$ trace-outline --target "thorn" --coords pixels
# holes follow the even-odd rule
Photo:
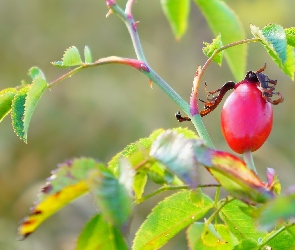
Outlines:
[[[134,24],[135,27],[137,27],[137,25],[141,22],[139,21],[135,21]]]
[[[137,25],[139,24],[139,21],[137,21],[133,23],[132,26],[134,31],[138,30],[137,29]]]
[[[141,63],[140,68],[142,70],[146,72],[150,72],[150,71],[148,67],[145,63]]]
[[[153,82],[150,78],[149,80],[149,84],[151,89],[153,89]]]
[[[106,15],[106,19],[107,18],[112,14],[113,14],[113,11],[110,9]]]

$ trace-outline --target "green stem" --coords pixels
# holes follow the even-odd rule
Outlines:
[[[192,122],[197,131],[198,135],[204,140],[207,146],[213,149],[215,148],[213,143],[208,133],[201,117],[199,114],[197,114],[193,116],[192,115],[191,120]]]
[[[203,66],[199,73],[198,80],[198,82],[199,82],[203,75],[205,71],[209,65],[213,60],[213,59],[216,55],[222,51],[231,47],[232,47],[243,44],[254,42],[258,42],[261,40],[258,38],[249,38],[251,39],[246,39],[239,41],[228,44],[214,51],[214,52],[207,60]],[[196,84],[196,88],[198,87],[198,83]]]
[[[214,148],[213,144],[200,116],[196,116],[192,117],[191,116],[189,104],[185,101],[171,88],[169,84],[164,81],[148,64],[145,57],[140,41],[136,27],[137,23],[135,22],[131,12],[132,5],[134,1],[130,0],[127,3],[125,12],[117,5],[113,5],[109,6],[113,13],[117,14],[121,18],[125,24],[129,32],[135,51],[137,58],[145,63],[149,67],[149,72],[143,72],[169,96],[187,115],[191,117],[192,121],[193,124],[196,130],[199,135],[205,142],[209,147]]]
[[[249,149],[247,152],[246,150],[243,154],[243,157],[246,164],[248,168],[252,170],[257,174],[257,171],[254,163],[253,156],[252,152]]]
[[[263,240],[263,243],[259,245],[260,248],[258,249],[262,249],[262,247],[268,245],[266,244],[277,236],[284,231],[288,231],[290,228],[295,226],[294,224],[290,224],[290,225],[283,226],[279,229],[277,230],[273,233],[272,233],[270,237]]]
[[[141,203],[154,196],[165,191],[181,190],[185,189],[189,189],[189,187],[188,185],[184,185],[182,186],[163,186],[160,188],[149,194],[142,197],[136,201],[137,204]],[[205,185],[200,185],[196,188],[216,187],[220,187],[220,185],[218,184],[203,184]]]
[[[114,56],[109,56],[111,57],[101,58],[97,60],[93,63],[84,63],[77,67],[71,70],[65,74],[48,84],[48,88],[50,88],[69,77],[83,69],[86,68],[94,67],[107,64],[124,64],[135,68],[139,70],[140,71],[149,71],[149,70],[145,64],[141,61],[135,59],[125,58]]]
[[[232,201],[236,199],[235,198],[232,198],[228,199],[224,199],[224,203],[217,209],[212,213],[210,217],[206,220],[206,224],[209,225],[217,215],[223,207]],[[220,203],[222,201],[221,199]]]
[[[214,206],[216,207],[217,204],[219,200],[220,194],[220,187],[217,187],[214,201]]]
[[[247,43],[260,41],[260,39],[258,38],[252,38],[250,39],[246,39],[228,44],[214,51],[214,52],[207,60],[203,66],[204,67],[198,67],[194,80],[193,85],[193,90],[191,95],[191,99],[190,103],[191,113],[193,117],[198,114],[199,114],[198,101],[198,90],[201,80],[202,77],[205,71],[209,65],[213,60],[213,59],[217,54],[226,49],[235,46]]]

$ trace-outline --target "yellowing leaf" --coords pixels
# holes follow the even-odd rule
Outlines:
[[[205,164],[210,172],[217,180],[231,195],[244,201],[250,203],[262,203],[274,197],[274,193],[264,184],[252,170],[248,169],[245,163],[237,157],[228,153],[219,151],[211,150],[207,150],[207,156],[210,155],[210,159],[211,163]]]
[[[99,165],[95,160],[86,158],[81,158],[79,159],[74,159],[73,161],[69,161],[59,166],[59,168],[52,172],[52,176],[48,180],[45,187],[44,187],[39,195],[38,199],[35,204],[31,209],[31,214],[22,221],[19,230],[19,235],[21,239],[25,238],[29,235],[34,232],[39,225],[50,216],[56,212],[70,202],[83,194],[88,191],[88,187],[85,182],[87,178],[89,171],[95,168]]]
[[[197,185],[197,175],[199,167],[205,166],[217,180],[231,195],[248,203],[262,203],[274,197],[274,193],[272,188],[263,183],[253,171],[247,168],[245,163],[235,156],[229,153],[215,150],[208,147],[204,144],[202,140],[193,138],[185,138],[182,133],[175,130],[167,130],[158,136],[152,145],[150,154],[160,162],[166,166],[168,170],[172,172],[188,185],[193,186]]]
[[[41,203],[41,201],[35,206],[31,210],[31,215],[27,217],[21,222],[21,226],[19,228],[19,235],[25,238],[33,232],[34,232],[39,225],[50,216],[56,212],[71,201],[76,198],[88,191],[88,187],[84,181],[80,182],[75,185],[72,185],[65,188],[61,191],[48,196]]]

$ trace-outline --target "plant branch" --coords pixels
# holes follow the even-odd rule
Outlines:
[[[226,198],[225,200],[224,198],[224,203],[217,209],[216,209],[206,221],[206,224],[209,225],[220,211],[223,207],[232,201],[236,199],[234,198],[229,198],[231,199]],[[220,203],[222,201],[221,199]]]
[[[160,188],[149,194],[142,197],[136,201],[137,204],[141,203],[154,196],[165,191],[177,190],[188,189],[189,189],[189,187],[188,185],[184,185],[182,186],[164,186]],[[203,184],[205,185],[200,185],[196,187],[198,188],[217,187],[220,187],[220,185],[218,184]]]
[[[277,230],[273,233],[272,233],[270,237],[266,239],[263,243],[259,245],[260,248],[258,249],[261,249],[261,247],[266,246],[268,242],[272,240],[274,238],[281,233],[286,230],[287,231],[289,231],[289,228],[294,227],[295,225],[293,222],[292,224],[284,226],[283,226],[279,229]]]
[[[215,56],[222,51],[231,47],[243,44],[254,42],[258,42],[261,40],[258,38],[249,38],[251,39],[246,39],[228,44],[214,51],[214,52],[207,60],[203,66],[204,67],[199,67],[196,73],[194,80],[193,90],[192,92],[190,105],[191,109],[191,115],[193,116],[197,114],[199,114],[198,103],[198,90],[201,79],[205,71],[209,65],[212,61]]]
[[[148,72],[149,70],[145,63],[139,60],[114,56],[109,56],[111,57],[102,58],[97,60],[93,63],[85,63],[71,70],[65,74],[48,84],[48,88],[50,88],[69,77],[70,77],[74,74],[85,68],[87,68],[108,64],[122,64],[130,66],[135,68],[142,72]]]
[[[144,72],[149,78],[152,81],[160,87],[189,117],[190,115],[190,109],[189,104],[185,101],[171,88],[169,84],[164,81],[148,64],[145,57],[140,41],[137,30],[137,26],[138,22],[135,22],[132,13],[132,7],[134,3],[134,0],[128,0],[126,5],[125,12],[116,4],[109,4],[108,6],[112,12],[118,15],[122,19],[126,26],[129,32],[135,51],[137,58],[145,63],[149,69],[149,72]],[[205,142],[208,146],[213,148],[213,144],[210,138],[200,117],[196,116],[192,118],[192,122],[196,129],[199,135]]]

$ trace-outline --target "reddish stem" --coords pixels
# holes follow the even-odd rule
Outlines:
[[[113,5],[116,5],[116,0],[106,0],[107,7],[109,8]]]

